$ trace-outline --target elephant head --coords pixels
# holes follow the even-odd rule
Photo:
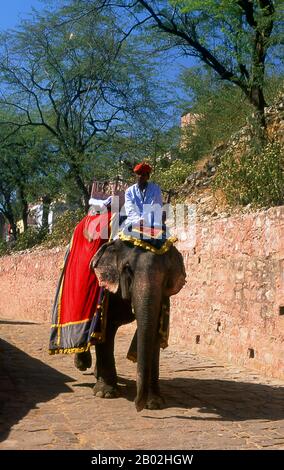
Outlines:
[[[149,257],[149,253],[139,248],[128,246],[120,240],[105,243],[98,251],[91,262],[91,268],[94,270],[100,285],[104,287],[112,293],[117,293],[120,288],[122,298],[129,299],[131,295],[131,288],[133,283],[133,279],[139,265]],[[178,293],[182,288],[186,281],[186,274],[182,256],[178,250],[172,246],[170,250],[163,255],[157,255],[150,253],[150,257],[155,260],[163,272],[165,282],[160,287],[163,292],[163,296],[169,297]],[[142,269],[144,276],[148,276],[147,266],[145,264],[145,270]],[[141,274],[141,267],[138,272]]]
[[[164,298],[178,293],[185,283],[186,275],[182,256],[173,245],[164,255],[159,255],[131,245],[120,240],[116,240],[111,242],[104,244],[96,254],[91,263],[100,284],[111,292],[116,293],[125,299],[131,299],[137,322],[138,339],[137,348],[137,394],[135,402],[138,411],[143,409],[147,399],[149,388],[157,375],[158,382],[158,360],[154,356],[159,357],[159,339],[158,335],[161,306]]]

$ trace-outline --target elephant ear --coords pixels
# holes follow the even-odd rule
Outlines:
[[[118,260],[116,247],[114,242],[109,242],[111,243],[106,243],[101,247],[93,258],[91,262],[91,267],[94,271],[97,277],[100,286],[104,287],[108,290],[113,293],[117,293],[119,286],[119,281]]]
[[[170,251],[170,264],[169,275],[166,286],[165,292],[166,296],[171,296],[177,294],[184,286],[186,282],[186,272],[182,255],[175,247],[172,247]]]

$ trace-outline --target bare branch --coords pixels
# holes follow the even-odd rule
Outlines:
[[[197,51],[198,55],[202,60],[205,63],[211,67],[220,75],[222,79],[227,80],[231,80],[235,83],[239,82],[239,80],[235,78],[233,72],[226,69],[210,51],[206,48],[197,40],[192,37],[184,31],[179,29],[176,24],[172,24],[171,27],[164,23],[161,19],[161,14],[155,12],[148,2],[144,0],[138,0],[141,5],[149,12],[159,28],[166,33],[180,38],[185,41],[188,45]]]
[[[257,23],[254,17],[254,9],[253,2],[250,0],[238,0],[237,2],[243,11],[246,17],[247,23],[253,28],[257,27]]]

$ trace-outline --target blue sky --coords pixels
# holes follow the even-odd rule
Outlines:
[[[31,7],[42,8],[42,3],[38,0],[5,0],[5,7],[3,4],[2,6],[0,18],[0,28],[2,31],[6,29],[15,27],[19,22],[21,18],[26,17],[31,11]]]
[[[20,20],[24,18],[28,18],[31,13],[33,7],[39,10],[44,8],[44,1],[38,0],[5,0],[5,5],[2,9],[0,17],[0,31],[3,31],[7,29],[13,29],[19,24]],[[178,60],[170,61],[164,69],[166,81],[171,82],[169,86],[174,88],[178,93],[179,95],[184,96],[183,92],[180,89],[176,84],[177,77],[180,70],[180,66],[186,67],[190,66],[190,59],[178,58]]]

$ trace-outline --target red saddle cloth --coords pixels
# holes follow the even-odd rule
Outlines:
[[[98,325],[98,321],[101,320],[102,305],[98,305],[98,301],[103,302],[102,290],[99,286],[95,273],[90,268],[90,263],[93,257],[102,244],[108,241],[111,216],[110,210],[102,214],[89,216],[84,217],[80,223],[76,226],[73,236],[65,257],[64,267],[60,277],[54,302],[49,350],[50,354],[61,353],[65,353],[82,352],[89,349],[93,338],[97,335],[100,340],[99,333],[95,331]]]

